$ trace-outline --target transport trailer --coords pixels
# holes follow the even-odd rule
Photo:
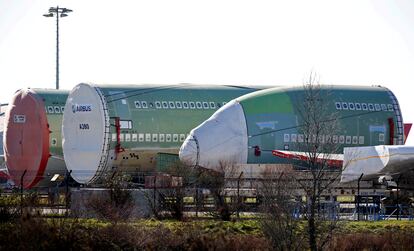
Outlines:
[[[261,89],[263,87],[253,87],[208,85],[179,84],[175,85],[98,85],[82,83],[73,88],[68,97],[64,112],[62,129],[63,137],[63,150],[65,161],[73,179],[82,184],[97,184],[102,183],[103,179],[114,170],[126,173],[151,172],[155,170],[156,164],[156,157],[158,153],[172,153],[177,154],[182,143],[191,129],[209,117],[227,102],[242,95]]]
[[[62,116],[68,92],[63,90],[45,89],[20,89],[15,93],[5,113],[4,137],[3,140],[5,161],[9,171],[10,175],[16,186],[22,186],[26,189],[37,187],[48,187],[52,185],[52,179],[58,175],[63,176],[67,172],[63,158],[61,142],[61,130]]]

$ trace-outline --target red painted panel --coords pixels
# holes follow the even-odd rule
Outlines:
[[[404,125],[404,144],[406,141],[412,126],[412,123],[407,123],[405,124]]]
[[[393,118],[388,118],[389,130],[390,131],[389,136],[389,145],[394,145],[394,122]]]
[[[23,187],[30,188],[36,185],[43,177],[49,156],[49,129],[43,100],[33,92],[29,90],[20,90],[15,94],[7,112],[5,120],[6,125],[4,133],[5,140],[4,151],[6,163],[9,169],[9,173],[16,185],[20,186],[20,178],[24,171],[27,170],[23,180]]]

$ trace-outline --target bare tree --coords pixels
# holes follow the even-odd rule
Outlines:
[[[181,162],[178,161],[172,162],[161,172],[156,173],[153,175],[146,177],[146,182],[144,194],[150,209],[154,217],[159,219],[168,218],[173,218],[179,220],[183,220],[185,215],[185,197],[189,195],[192,188],[194,188],[199,172],[194,168],[184,165]]]
[[[114,172],[112,176],[108,176],[108,177],[105,183],[107,190],[91,196],[86,203],[86,208],[92,210],[96,215],[99,218],[110,220],[115,223],[119,221],[126,220],[130,217],[134,209],[134,200],[131,191],[127,189],[128,177],[118,172]]]
[[[229,186],[233,187],[229,182],[232,178],[237,177],[241,178],[241,175],[237,165],[230,163],[226,163],[220,162],[218,166],[214,170],[209,170],[205,169],[201,172],[198,180],[199,186],[208,189],[213,197],[214,201],[214,210],[210,212],[213,217],[219,218],[225,221],[231,220],[231,216],[240,210],[241,202],[240,197],[234,194],[234,189],[229,189],[228,185]]]
[[[289,168],[285,167],[288,165],[283,165],[283,168],[267,168],[263,171],[259,189],[259,193],[261,196],[261,201],[260,210],[262,214],[259,221],[263,232],[272,245],[275,250],[298,250],[303,249],[303,234],[300,230],[300,221],[298,218],[297,209],[300,202],[296,199],[301,196],[298,192],[298,186],[295,180],[292,166]]]
[[[178,161],[173,163],[167,168],[166,172],[169,176],[170,181],[169,187],[158,191],[161,203],[160,208],[163,211],[169,212],[171,217],[178,220],[183,220],[184,216],[185,206],[184,199],[188,193],[188,189],[193,187],[198,175],[197,171],[190,167],[182,164],[182,163]]]
[[[306,170],[295,176],[299,185],[306,195],[306,211],[303,213],[307,222],[307,227],[309,246],[311,250],[321,250],[330,238],[335,227],[335,221],[330,220],[326,221],[321,211],[321,197],[335,181],[337,181],[340,175],[339,161],[335,161],[335,154],[339,153],[339,146],[337,138],[340,127],[338,114],[329,110],[330,104],[328,104],[331,93],[328,88],[323,88],[319,83],[316,74],[311,73],[308,80],[303,86],[304,90],[303,105],[298,109],[299,117],[299,125],[298,130],[301,135],[304,135],[304,143],[297,143],[297,149],[306,156],[301,160],[305,163],[304,168]]]

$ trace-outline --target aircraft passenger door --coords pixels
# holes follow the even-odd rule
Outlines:
[[[369,127],[370,141],[370,145],[381,145],[385,144],[386,138],[386,126],[384,125],[372,125]]]
[[[114,101],[114,105],[116,113],[116,114],[121,120],[130,119],[131,117],[129,104],[128,99],[127,99],[125,94],[124,93],[116,95],[117,99],[118,100]]]

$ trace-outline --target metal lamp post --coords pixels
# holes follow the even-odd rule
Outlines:
[[[51,7],[48,12],[50,12],[42,16],[48,17],[52,17],[56,16],[56,89],[59,89],[59,17],[65,17],[69,15],[66,13],[72,12],[72,10],[65,8],[61,8],[59,6],[55,7]]]

